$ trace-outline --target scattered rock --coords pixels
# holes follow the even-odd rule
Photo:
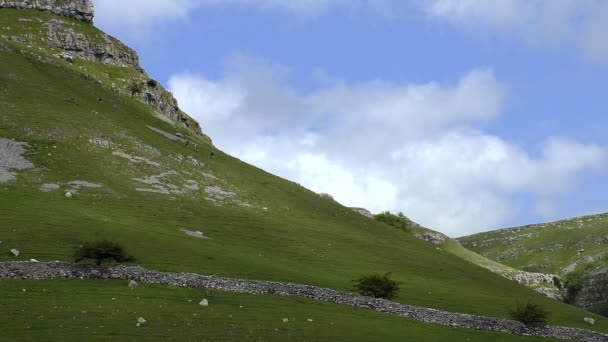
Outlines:
[[[212,198],[220,200],[224,200],[224,199],[233,197],[237,194],[236,193],[228,191],[224,191],[224,190],[217,186],[209,186],[205,187],[205,192]]]
[[[72,192],[68,191],[67,193],[66,191],[65,197],[69,199],[73,197],[73,196]]]
[[[591,325],[595,325],[595,320],[592,318],[585,317],[584,320],[586,322],[590,324]]]
[[[134,289],[138,287],[138,283],[134,280],[130,280],[128,286],[130,287],[128,288]]]
[[[10,252],[13,257],[18,257],[20,255],[20,251],[16,249],[11,249]]]
[[[65,52],[60,54],[59,53],[58,57],[70,63],[74,63],[76,59],[74,56]]]
[[[60,186],[59,184],[48,183],[50,184],[44,184],[40,186],[40,190],[44,192],[49,192],[57,190],[61,187]]]
[[[367,297],[309,285],[268,281],[236,279],[190,273],[174,273],[149,270],[141,267],[121,265],[108,268],[91,265],[48,262],[34,263],[13,261],[15,262],[0,262],[0,278],[19,279],[82,278],[91,278],[104,279],[104,274],[113,273],[119,274],[121,278],[136,279],[141,282],[183,287],[204,288],[212,290],[256,294],[274,294],[284,296],[300,297],[352,306],[441,325],[489,331],[500,331],[523,335],[529,335],[578,340],[592,342],[607,341],[608,336],[597,332],[578,328],[549,326],[539,329],[526,327],[522,323],[505,319],[450,312],[393,302],[383,299]],[[147,321],[141,316],[137,323],[141,324]],[[281,320],[287,324],[290,320],[285,317]],[[92,276],[94,271],[98,272],[98,276]]]
[[[208,306],[209,304],[208,300],[206,299],[204,299],[198,304],[204,307]]]
[[[450,238],[440,233],[436,233],[426,232],[428,233],[414,235],[418,238],[430,243],[434,245],[440,245],[442,244]]]
[[[193,231],[186,228],[180,228],[180,230],[190,236],[191,236],[198,238],[207,239],[209,238],[205,236],[203,232],[199,231]]]
[[[144,317],[140,317],[137,319],[137,323],[142,324],[146,323],[147,321]]]
[[[38,263],[39,261],[35,259],[30,259],[30,262]]]

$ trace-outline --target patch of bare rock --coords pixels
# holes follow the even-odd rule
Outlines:
[[[0,184],[14,180],[17,174],[10,170],[22,170],[34,168],[34,164],[21,156],[26,152],[27,143],[17,142],[6,138],[0,137]]]

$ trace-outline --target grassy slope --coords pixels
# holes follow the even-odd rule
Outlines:
[[[143,266],[164,270],[201,272],[239,277],[293,281],[352,291],[351,280],[364,273],[393,271],[393,277],[402,282],[402,291],[398,301],[455,311],[506,317],[516,298],[533,298],[551,312],[551,323],[589,328],[580,318],[591,315],[570,306],[547,299],[524,287],[515,284],[400,231],[367,219],[329,200],[324,199],[294,183],[278,178],[219,152],[214,160],[208,158],[210,146],[205,145],[197,152],[147,129],[147,124],[173,133],[173,126],[154,118],[148,107],[96,84],[71,71],[71,65],[51,66],[33,58],[10,52],[0,52],[0,135],[28,142],[31,148],[27,158],[35,163],[37,169],[21,172],[18,181],[0,185],[0,221],[4,231],[2,249],[19,248],[23,259],[69,260],[74,248],[82,242],[104,237],[125,243]],[[178,185],[191,178],[203,186],[214,185],[237,192],[235,200],[220,203],[208,201],[203,190],[172,196],[134,191],[141,184],[131,179],[170,170],[177,170],[173,182]],[[143,163],[135,164],[111,155],[111,150],[92,146],[88,140],[99,137],[108,138],[131,153],[148,157],[164,165],[160,169]],[[42,183],[66,183],[76,179],[104,184],[102,189],[84,189],[72,200],[65,199],[62,191],[44,193],[37,190]],[[213,239],[206,240],[192,238],[179,231],[180,226],[203,231]],[[188,155],[207,164],[202,168],[183,161]],[[597,317],[596,330],[608,331],[607,320]],[[6,17],[1,16],[0,27],[20,25]],[[22,12],[22,16],[45,16],[36,12]],[[205,177],[201,172],[215,174],[220,180]],[[251,203],[251,208],[238,205],[237,201]],[[0,260],[9,260],[9,256],[2,252]],[[161,154],[150,152],[150,145]]]
[[[526,337],[500,333],[491,333],[445,327],[413,321],[378,313],[314,301],[273,296],[259,296],[200,291],[192,289],[172,288],[145,285],[131,291],[124,282],[109,281],[71,280],[67,281],[1,281],[0,287],[3,291],[3,310],[11,315],[0,315],[0,339],[43,340],[51,336],[62,336],[62,341],[74,341],[141,340],[142,334],[149,340],[259,341],[402,341],[406,338],[413,341],[437,341],[440,335],[442,340],[459,341],[550,341],[551,339]],[[141,315],[149,322],[137,328],[136,321]],[[202,298],[208,298],[210,303],[207,308],[197,305]],[[289,323],[283,323],[282,318],[289,318]]]
[[[608,254],[608,244],[601,242],[603,237],[608,236],[608,215],[597,215],[589,217],[577,218],[550,223],[501,230],[478,234],[458,239],[463,246],[487,257],[513,267],[547,273],[563,274],[565,268],[579,261],[577,268],[583,268],[593,260],[597,261]]]

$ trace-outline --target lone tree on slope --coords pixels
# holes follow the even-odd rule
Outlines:
[[[135,94],[139,94],[143,92],[143,87],[140,83],[136,82],[134,82],[129,86],[129,90],[131,93],[133,99]]]
[[[135,259],[126,253],[124,247],[117,243],[111,241],[104,240],[85,243],[82,247],[77,249],[74,254],[75,261],[80,262],[86,259],[94,260],[97,266],[101,266],[104,261],[109,260],[113,260],[118,263],[133,261]]]

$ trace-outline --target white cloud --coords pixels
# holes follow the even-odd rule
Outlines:
[[[125,26],[129,29],[144,26],[146,29],[148,24],[155,21],[165,21],[182,20],[186,19],[190,11],[201,5],[199,0],[173,0],[169,1],[165,0],[95,0],[96,23],[104,25]]]
[[[185,110],[200,120],[219,147],[238,157],[279,175],[298,182],[317,192],[328,192],[345,205],[366,207],[376,212],[387,209],[402,211],[422,224],[456,236],[502,225],[520,210],[514,196],[522,194],[535,197],[539,211],[558,196],[568,192],[581,174],[590,168],[601,166],[606,157],[604,148],[557,138],[549,138],[541,146],[541,154],[535,157],[523,149],[498,137],[487,134],[474,127],[499,115],[506,95],[505,86],[496,80],[489,69],[474,69],[455,83],[397,84],[380,81],[350,83],[329,77],[330,83],[306,94],[299,93],[288,84],[289,69],[281,66],[261,64],[239,56],[227,63],[225,74],[220,80],[210,80],[200,75],[185,73],[171,77],[170,87]]]
[[[544,47],[556,47],[561,46],[578,49],[585,56],[594,60],[606,60],[608,56],[608,43],[605,38],[608,33],[608,2],[601,0],[491,0],[425,0],[425,10],[433,17],[446,19],[464,28],[486,34],[495,33],[514,36],[530,45]]]
[[[170,0],[95,0],[96,18],[96,23],[102,27],[111,28],[121,28],[130,31],[136,30],[138,34],[142,34],[152,26],[173,21],[186,20],[191,12],[199,8],[225,6],[251,7],[263,10],[282,11],[301,18],[309,18],[321,16],[334,9],[339,9],[343,11],[366,13],[370,12],[390,17],[395,15],[396,11],[405,7],[404,3],[398,0]]]

